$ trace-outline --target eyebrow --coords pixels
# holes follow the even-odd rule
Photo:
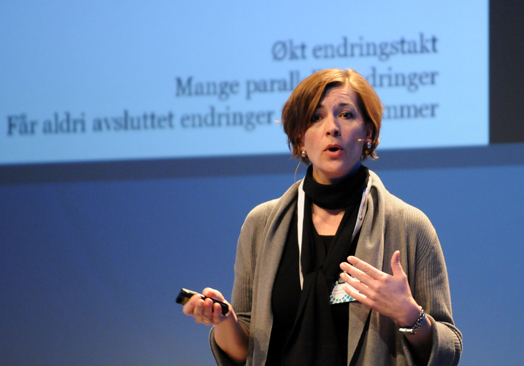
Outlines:
[[[336,106],[339,107],[344,107],[349,106],[354,108],[356,107],[352,104],[354,103],[340,103]],[[316,109],[321,109],[325,107],[321,104],[320,104],[318,105],[317,105]]]

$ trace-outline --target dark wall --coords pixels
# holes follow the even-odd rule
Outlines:
[[[522,75],[524,63],[524,50],[521,46],[524,42],[524,25],[522,21],[524,14],[524,2],[517,0],[507,0],[505,1],[490,1],[490,8],[490,132],[490,143],[507,143],[524,141],[524,123],[521,117],[521,105],[524,98],[524,85],[522,81]]]

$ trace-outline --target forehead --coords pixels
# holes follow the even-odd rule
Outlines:
[[[353,89],[349,86],[344,85],[342,86],[338,86],[327,89],[324,95],[319,104],[319,107],[326,107],[330,105],[348,104],[350,105],[357,106],[357,99],[356,94]]]

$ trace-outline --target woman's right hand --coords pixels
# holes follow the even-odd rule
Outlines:
[[[209,288],[205,288],[202,293],[207,298],[203,300],[199,295],[193,295],[189,301],[184,305],[183,310],[184,314],[193,317],[197,323],[202,323],[206,325],[218,325],[232,315],[232,307],[225,299],[223,295],[217,290]],[[230,310],[224,315],[222,313],[222,309],[220,304],[212,302],[211,298],[218,300],[227,304]]]
[[[214,325],[214,337],[217,344],[229,357],[236,365],[243,365],[246,361],[248,349],[249,335],[245,328],[240,323],[231,305],[225,300],[223,295],[219,291],[209,288],[205,288],[202,293],[207,298],[203,300],[200,296],[195,295],[183,306],[183,313],[193,317],[197,323],[202,323],[206,325]],[[228,305],[229,311],[223,316],[221,305],[213,302],[211,298],[224,302]]]

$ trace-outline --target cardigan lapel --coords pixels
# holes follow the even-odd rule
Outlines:
[[[266,322],[272,323],[271,304],[271,295],[274,282],[291,222],[296,206],[296,199],[297,185],[295,184],[286,192],[275,207],[268,214],[265,228],[261,234],[263,238],[261,242],[261,247],[256,251],[257,261],[255,270],[253,287],[255,291],[253,298],[254,302],[253,307],[253,313],[257,315],[255,322],[263,322],[259,325],[264,329]]]
[[[373,174],[373,184],[367,205],[367,211],[361,231],[359,242],[356,251],[355,256],[382,271],[384,252],[384,240],[385,210],[383,202],[383,197],[379,197],[378,191],[374,185],[380,185],[377,175]],[[357,348],[371,310],[370,308],[358,302],[351,302],[349,308],[348,345],[348,362],[350,362]]]
[[[276,207],[269,215],[267,225],[267,229],[264,233],[264,244],[261,252],[260,270],[264,271],[263,278],[263,286],[270,292],[266,294],[269,299],[280,261],[286,240],[296,205],[296,201],[297,185],[295,184],[286,192],[280,205]]]
[[[261,242],[262,247],[257,252],[257,262],[255,270],[253,287],[254,291],[253,297],[252,320],[252,325],[253,332],[257,332],[257,343],[254,347],[253,358],[253,364],[258,365],[265,365],[273,320],[271,309],[271,295],[274,282],[293,215],[296,205],[297,183],[289,188],[287,192],[278,200],[278,204],[268,214],[264,231],[260,234],[264,236]]]

